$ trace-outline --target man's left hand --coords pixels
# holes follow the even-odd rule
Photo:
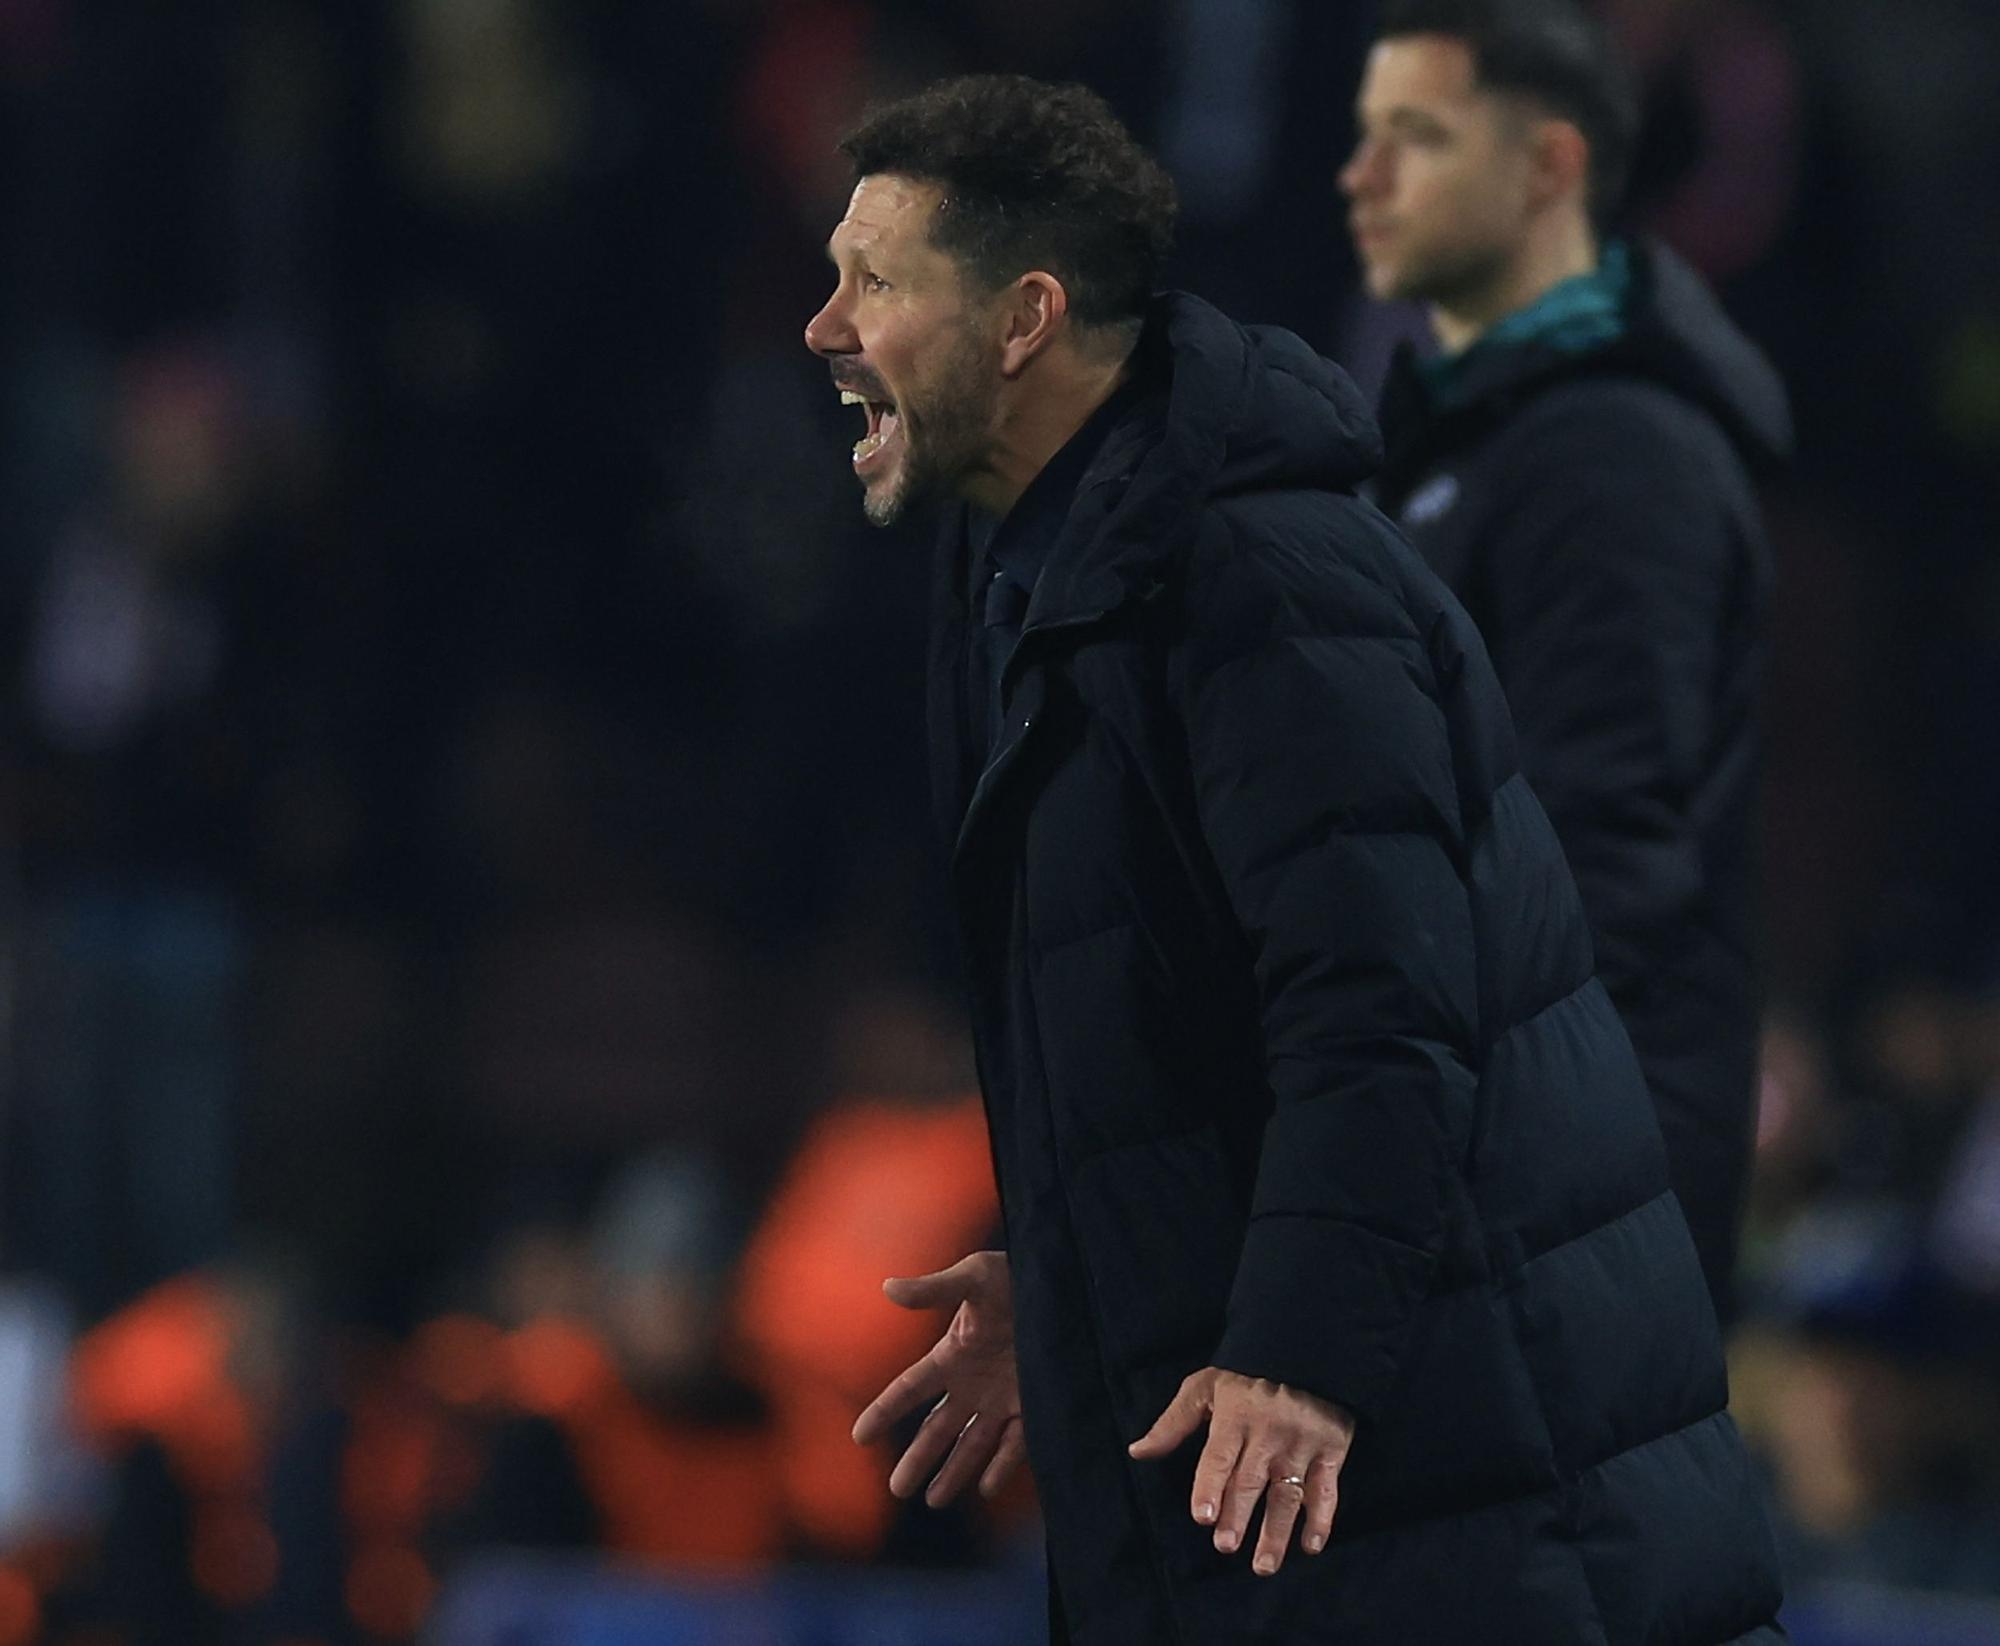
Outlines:
[[[1266,1500],[1262,1528],[1253,1559],[1253,1570],[1268,1577],[1280,1568],[1303,1509],[1302,1545],[1308,1553],[1320,1553],[1329,1538],[1338,1498],[1338,1477],[1352,1441],[1355,1421],[1343,1408],[1300,1390],[1211,1367],[1192,1373],[1149,1432],[1128,1449],[1134,1458],[1146,1460],[1169,1456],[1207,1422],[1209,1434],[1195,1473],[1190,1509],[1196,1522],[1214,1527],[1214,1546],[1227,1555],[1241,1546],[1259,1498]]]

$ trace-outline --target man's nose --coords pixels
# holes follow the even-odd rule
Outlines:
[[[856,352],[858,345],[851,325],[842,311],[836,293],[809,322],[804,331],[805,345],[815,354],[823,356]]]
[[[1379,179],[1378,153],[1373,146],[1365,141],[1358,145],[1337,175],[1338,188],[1349,198],[1354,198],[1375,188]]]

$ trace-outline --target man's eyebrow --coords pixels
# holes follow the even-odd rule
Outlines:
[[[844,268],[849,263],[865,270],[873,270],[874,264],[869,249],[865,244],[850,247],[844,255],[833,240],[829,240],[824,249],[827,260],[837,268]]]
[[[1443,122],[1425,111],[1407,106],[1397,106],[1389,111],[1384,123],[1392,127],[1430,131],[1443,131],[1448,129]]]
[[[1355,119],[1358,127],[1365,128],[1372,126],[1401,130],[1441,131],[1447,129],[1436,117],[1420,109],[1404,104],[1395,105],[1385,110],[1373,109],[1366,103],[1357,102],[1354,108]]]

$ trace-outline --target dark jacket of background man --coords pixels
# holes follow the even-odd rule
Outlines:
[[[1595,939],[1599,973],[1626,1023],[1660,1115],[1674,1179],[1717,1303],[1726,1312],[1754,1124],[1758,1020],[1754,940],[1760,692],[1771,573],[1752,475],[1781,459],[1791,439],[1786,397],[1776,374],[1688,268],[1662,247],[1635,246],[1624,334],[1578,353],[1543,340],[1475,344],[1441,396],[1411,353],[1400,356],[1382,404],[1387,460],[1375,495],[1465,605],[1483,636],[1513,713],[1522,767],[1564,844]]]
[[[1557,842],[1521,775],[1502,697],[1471,624],[1387,522],[1354,495],[1380,452],[1370,417],[1347,378],[1287,333],[1243,329],[1197,300],[1158,305],[1138,354],[1139,403],[1106,434],[1049,553],[1002,681],[1001,734],[982,771],[970,724],[964,510],[944,537],[931,678],[933,748],[1009,1241],[1022,1404],[1061,1606],[1074,1646],[1201,1646],[1778,1642],[1776,1568],[1750,1468],[1730,1418],[1717,1333],[1636,1062],[1591,964],[1589,937]],[[1348,1407],[1358,1421],[1329,1546],[1258,1578],[1188,1514],[1196,1447],[1152,1463],[1125,1454],[1191,1371],[1207,1364],[1292,1385]]]

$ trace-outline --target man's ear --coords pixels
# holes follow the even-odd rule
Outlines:
[[[1001,345],[1001,375],[1015,379],[1039,353],[1043,352],[1064,327],[1068,305],[1067,293],[1060,280],[1045,271],[1032,271],[1019,277],[1007,294]]]
[[[1531,186],[1535,205],[1544,206],[1571,196],[1586,198],[1589,191],[1590,150],[1588,141],[1576,125],[1565,119],[1546,118],[1536,121],[1531,134]]]

